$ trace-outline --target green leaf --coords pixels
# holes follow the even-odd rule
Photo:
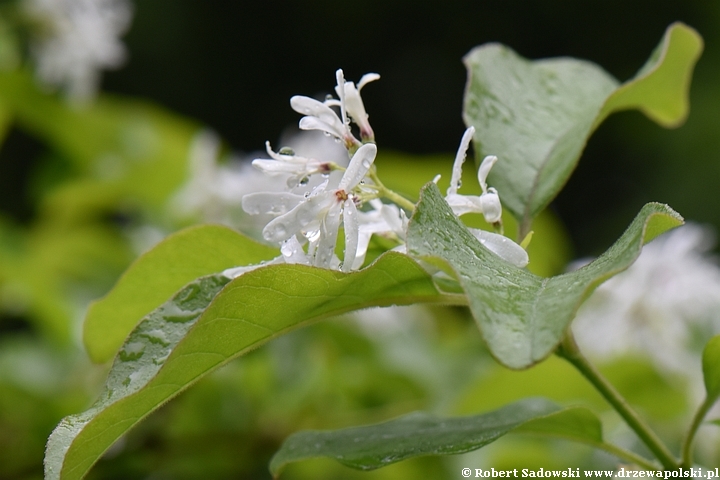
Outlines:
[[[655,203],[647,204],[616,243],[595,261],[576,271],[544,279],[514,266],[487,250],[467,229],[453,213],[434,184],[430,183],[423,189],[419,203],[409,225],[407,242],[409,253],[438,266],[457,278],[468,297],[470,309],[493,356],[502,364],[513,369],[527,368],[547,357],[556,347],[583,300],[602,282],[630,266],[639,254],[649,231],[659,233],[660,229],[682,224],[682,217],[667,206]]]
[[[167,303],[144,319],[130,335],[115,361],[100,399],[86,412],[65,418],[50,437],[46,457],[46,479],[80,479],[113,443],[146,416],[196,381],[231,360],[291,330],[314,321],[360,308],[429,302],[460,303],[463,299],[438,293],[429,275],[409,257],[390,251],[366,269],[349,274],[299,265],[267,265],[246,273],[227,284],[204,310],[206,305],[226,280],[217,275],[202,278],[188,285]]]
[[[715,335],[707,344],[703,352],[702,363],[704,377],[704,381],[707,393],[707,398],[706,402],[709,406],[715,403],[720,395],[720,335]]]
[[[209,225],[204,225],[183,230],[168,237],[135,261],[118,281],[114,288],[103,298],[90,305],[84,326],[84,343],[92,360],[99,363],[111,360],[129,333],[143,317],[155,309],[185,284],[199,277],[219,272],[231,267],[255,264],[278,255],[276,249],[257,243],[226,227]]]
[[[521,222],[526,224],[549,204],[566,182],[574,169],[591,133],[612,112],[629,109],[638,109],[663,126],[670,127],[682,124],[688,113],[688,91],[693,68],[702,50],[702,39],[692,28],[680,23],[669,26],[657,49],[634,78],[622,84],[596,65],[582,60],[563,58],[528,61],[504,45],[490,44],[473,49],[464,59],[469,75],[464,104],[465,123],[476,128],[474,140],[478,159],[492,153],[500,158],[490,174],[489,184],[498,189],[504,205]]]
[[[418,456],[458,454],[476,450],[515,430],[530,433],[557,435],[593,444],[602,443],[602,428],[599,420],[592,412],[583,408],[562,409],[552,402],[541,398],[528,398],[485,414],[462,417],[441,418],[427,413],[416,412],[379,424],[332,431],[305,431],[296,433],[289,437],[271,460],[270,469],[275,478],[288,463],[316,457],[330,457],[347,466],[364,470],[376,469],[406,459]]]

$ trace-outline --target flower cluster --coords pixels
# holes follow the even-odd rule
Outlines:
[[[37,74],[41,81],[47,85],[64,87],[69,97],[76,100],[85,100],[94,95],[97,89],[100,77],[99,70],[119,67],[125,59],[126,51],[119,38],[128,28],[132,15],[132,6],[128,0],[24,0],[23,6],[26,13],[38,27],[32,49],[37,66]]]
[[[341,270],[347,272],[359,268],[363,265],[372,235],[381,235],[395,240],[402,251],[407,224],[407,213],[413,209],[413,204],[384,187],[377,175],[374,163],[377,153],[373,132],[360,92],[367,83],[379,79],[379,75],[373,73],[364,75],[358,84],[346,81],[342,70],[337,70],[336,77],[335,98],[329,97],[322,101],[303,96],[293,96],[290,101],[291,107],[303,116],[299,123],[300,130],[319,130],[344,147],[349,158],[347,167],[326,159],[300,155],[286,146],[276,151],[267,142],[266,149],[269,158],[256,158],[252,163],[255,168],[277,181],[283,188],[245,194],[242,199],[242,208],[250,215],[269,215],[273,218],[264,226],[262,233],[265,240],[280,245],[282,255],[273,262],[297,263]],[[464,134],[454,165],[451,183],[446,199],[456,215],[473,212],[482,213],[488,222],[501,228],[501,206],[498,192],[486,184],[487,175],[498,157],[490,156],[483,161],[478,176],[482,190],[481,196],[466,196],[458,194],[462,166],[474,132],[471,126]],[[502,235],[478,230],[472,230],[478,239],[490,250],[517,266],[524,267],[527,263],[527,254],[521,247]],[[336,254],[341,227],[344,237],[344,251],[341,260]],[[248,269],[243,267],[225,273],[232,276],[241,274]]]

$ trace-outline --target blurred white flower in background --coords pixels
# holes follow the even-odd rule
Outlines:
[[[715,257],[708,253],[716,243],[712,229],[695,224],[687,224],[660,237],[644,247],[640,256],[630,268],[601,285],[580,309],[574,323],[574,332],[582,349],[595,358],[606,359],[625,354],[637,354],[649,357],[659,370],[691,376],[698,395],[703,393],[700,357],[704,344],[711,336],[720,332],[720,268]]]
[[[126,57],[126,50],[119,37],[127,31],[132,18],[132,4],[127,0],[23,0],[23,9],[36,25],[31,51],[35,59],[37,75],[44,84],[56,87],[62,87],[71,99],[80,101],[92,98],[99,87],[101,70],[116,68],[122,65]]]

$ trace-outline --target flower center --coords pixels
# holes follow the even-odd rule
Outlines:
[[[335,195],[339,202],[343,202],[348,199],[348,195],[344,190],[340,189],[338,189],[337,191],[336,189]]]

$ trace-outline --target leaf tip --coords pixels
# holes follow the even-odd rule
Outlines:
[[[667,231],[675,228],[684,224],[684,218],[677,212],[667,205],[658,203],[650,203],[643,208],[651,211],[646,219],[643,231],[643,244],[647,244],[658,236]]]

